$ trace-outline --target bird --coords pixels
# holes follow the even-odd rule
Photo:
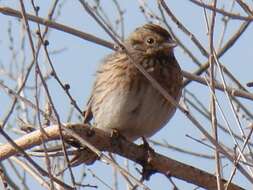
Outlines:
[[[141,137],[145,138],[149,138],[166,125],[176,111],[176,107],[162,96],[160,92],[152,86],[150,82],[134,65],[133,61],[142,66],[169,94],[175,101],[179,102],[182,92],[182,84],[183,78],[181,69],[174,55],[174,49],[177,44],[172,38],[170,34],[166,29],[159,25],[149,23],[135,29],[123,42],[124,46],[127,51],[116,51],[107,56],[102,62],[97,71],[95,80],[88,103],[88,111],[86,113],[85,120],[90,121],[93,117],[93,126],[107,132],[111,132],[115,130],[129,141],[134,141]]]

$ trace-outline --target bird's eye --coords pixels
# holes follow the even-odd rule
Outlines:
[[[149,45],[151,45],[155,43],[155,39],[151,37],[150,37],[146,39],[146,43]]]

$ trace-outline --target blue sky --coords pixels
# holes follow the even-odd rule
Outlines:
[[[84,108],[90,94],[91,87],[93,83],[96,70],[103,57],[112,51],[106,48],[59,31],[51,30],[49,36],[49,51],[64,49],[61,53],[51,55],[52,61],[59,76],[63,82],[70,84],[71,87],[70,92],[77,102],[80,107]],[[253,66],[252,62],[253,58],[252,50],[253,38],[253,29],[250,25],[247,30],[236,43],[220,60],[244,85],[249,81],[253,81],[252,74]],[[183,114],[178,111],[168,125],[151,138],[159,141],[164,139],[170,144],[190,150],[203,153],[214,154],[211,150],[204,146],[197,143],[186,137],[186,133],[197,138],[203,137],[200,133]],[[186,0],[181,0],[177,1],[166,1],[177,17],[200,41],[204,47],[208,48],[208,39],[206,25],[203,10]],[[100,37],[109,41],[112,41],[106,33],[84,10],[78,1],[65,1],[61,10],[61,14],[57,21],[58,22]],[[6,66],[10,63],[11,54],[8,48],[9,44],[7,28],[11,21],[15,47],[18,50],[20,46],[20,22],[15,18],[0,14],[0,63]],[[129,0],[120,2],[124,10],[125,32],[126,36],[137,27],[146,23],[145,19],[138,7],[138,1]],[[171,150],[159,148],[155,148],[155,150],[177,160],[210,172],[214,174],[215,168],[215,162],[185,155]],[[69,100],[57,83],[52,78],[48,83],[51,95],[63,122],[65,122],[69,113],[70,105]],[[178,36],[200,61],[205,62],[207,59],[201,55],[192,42],[189,37],[182,33],[172,21],[167,17],[168,22]],[[183,70],[190,71],[194,71],[196,68],[191,59],[179,47],[175,49],[175,55]],[[193,82],[187,89],[196,95],[198,99],[208,105],[210,94],[208,88]],[[150,179],[150,181],[145,183],[152,189],[165,189],[169,184],[168,180],[161,175],[157,174]],[[110,184],[111,175],[106,175],[112,170],[111,167],[101,163],[97,163],[89,167]],[[0,119],[4,118],[7,109],[10,105],[11,101],[5,93],[0,90]],[[235,122],[232,117],[227,101],[224,97],[224,93],[218,93],[218,96],[225,111],[235,131],[238,130],[235,126]],[[103,1],[102,5],[112,21],[116,19],[115,7],[112,6],[111,1]],[[40,16],[45,17],[52,2],[48,0],[36,1],[40,7]],[[229,37],[239,26],[242,21],[237,21],[231,20],[227,31],[225,35],[225,42]],[[217,46],[222,29],[221,17],[218,13],[215,31],[215,36],[214,41]],[[6,6],[19,9],[19,1],[14,1],[0,0],[0,6]],[[237,175],[234,182],[246,188],[250,187],[250,183],[244,179],[241,175]],[[28,41],[26,41],[25,52],[26,52],[27,64],[31,61],[31,51],[29,47]],[[0,80],[2,80],[12,87],[16,84],[12,81],[9,81],[7,77],[0,74]],[[39,61],[42,69],[46,70],[47,66],[42,52]],[[193,187],[181,181],[177,183],[181,189],[189,189]],[[199,117],[200,122],[210,131],[211,125],[203,118]],[[232,146],[232,139],[221,133],[222,140]],[[151,9],[157,13],[156,1],[147,1]],[[217,1],[226,7],[230,4],[230,0]],[[248,101],[244,101],[249,108],[253,109],[252,102]],[[29,79],[29,84],[34,84],[34,73]],[[28,91],[29,98],[34,101],[34,94]],[[106,188],[90,177],[89,179],[94,180],[94,184],[99,184],[101,189]],[[31,11],[30,1],[26,4],[28,12]],[[79,172],[82,167],[74,168],[75,173]],[[231,169],[227,169],[224,176],[227,177]],[[242,12],[238,5],[234,10]],[[35,25],[31,23],[32,29],[35,29]],[[33,182],[34,187],[39,185]],[[13,116],[11,121],[16,121]],[[230,162],[224,161],[223,165]],[[18,59],[21,59],[21,55],[18,55]],[[194,110],[194,114],[198,115]]]

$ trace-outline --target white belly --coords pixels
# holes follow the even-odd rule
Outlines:
[[[103,103],[96,112],[94,110],[93,112],[95,124],[96,127],[109,131],[112,129],[118,130],[119,132],[130,140],[135,140],[141,136],[148,137],[152,135],[164,126],[175,112],[175,108],[163,103],[164,102],[161,95],[151,86],[147,84],[147,88],[141,88],[137,93],[132,91],[125,91],[121,89],[121,87],[112,91],[104,98]],[[141,89],[144,92],[140,92]]]

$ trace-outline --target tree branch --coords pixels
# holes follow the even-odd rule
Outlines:
[[[103,46],[111,49],[115,49],[115,46],[111,43],[107,41],[90,34],[75,29],[59,23],[53,21],[48,19],[46,19],[36,16],[30,14],[26,14],[27,19],[30,21],[38,23],[49,27],[61,31],[65,32],[86,40],[99,44]],[[12,16],[19,18],[22,18],[22,15],[20,11],[15,10],[8,7],[0,7],[0,13],[7,15]]]
[[[177,161],[154,152],[151,156],[147,157],[146,150],[142,147],[127,141],[124,138],[118,137],[116,143],[114,138],[112,138],[110,134],[102,131],[100,129],[94,128],[91,129],[89,126],[81,124],[68,124],[63,127],[69,130],[63,130],[63,136],[66,141],[74,138],[69,132],[70,129],[74,134],[79,134],[80,138],[84,139],[88,142],[93,145],[98,149],[102,151],[107,151],[115,153],[133,161],[145,167],[144,163],[148,164],[148,168],[156,173],[161,173],[167,176],[172,176],[204,188],[212,190],[217,188],[216,185],[216,177],[206,172],[201,170]],[[50,141],[60,139],[59,132],[59,127],[56,125],[48,127],[44,127],[45,134],[38,130],[37,130],[24,136],[14,141],[21,148],[25,150],[41,144],[43,136],[45,141]],[[0,161],[4,160],[19,153],[11,144],[5,144],[0,147]],[[234,184],[230,184],[229,187],[230,190],[241,190],[244,189]],[[224,179],[221,182],[224,187],[226,182]]]

